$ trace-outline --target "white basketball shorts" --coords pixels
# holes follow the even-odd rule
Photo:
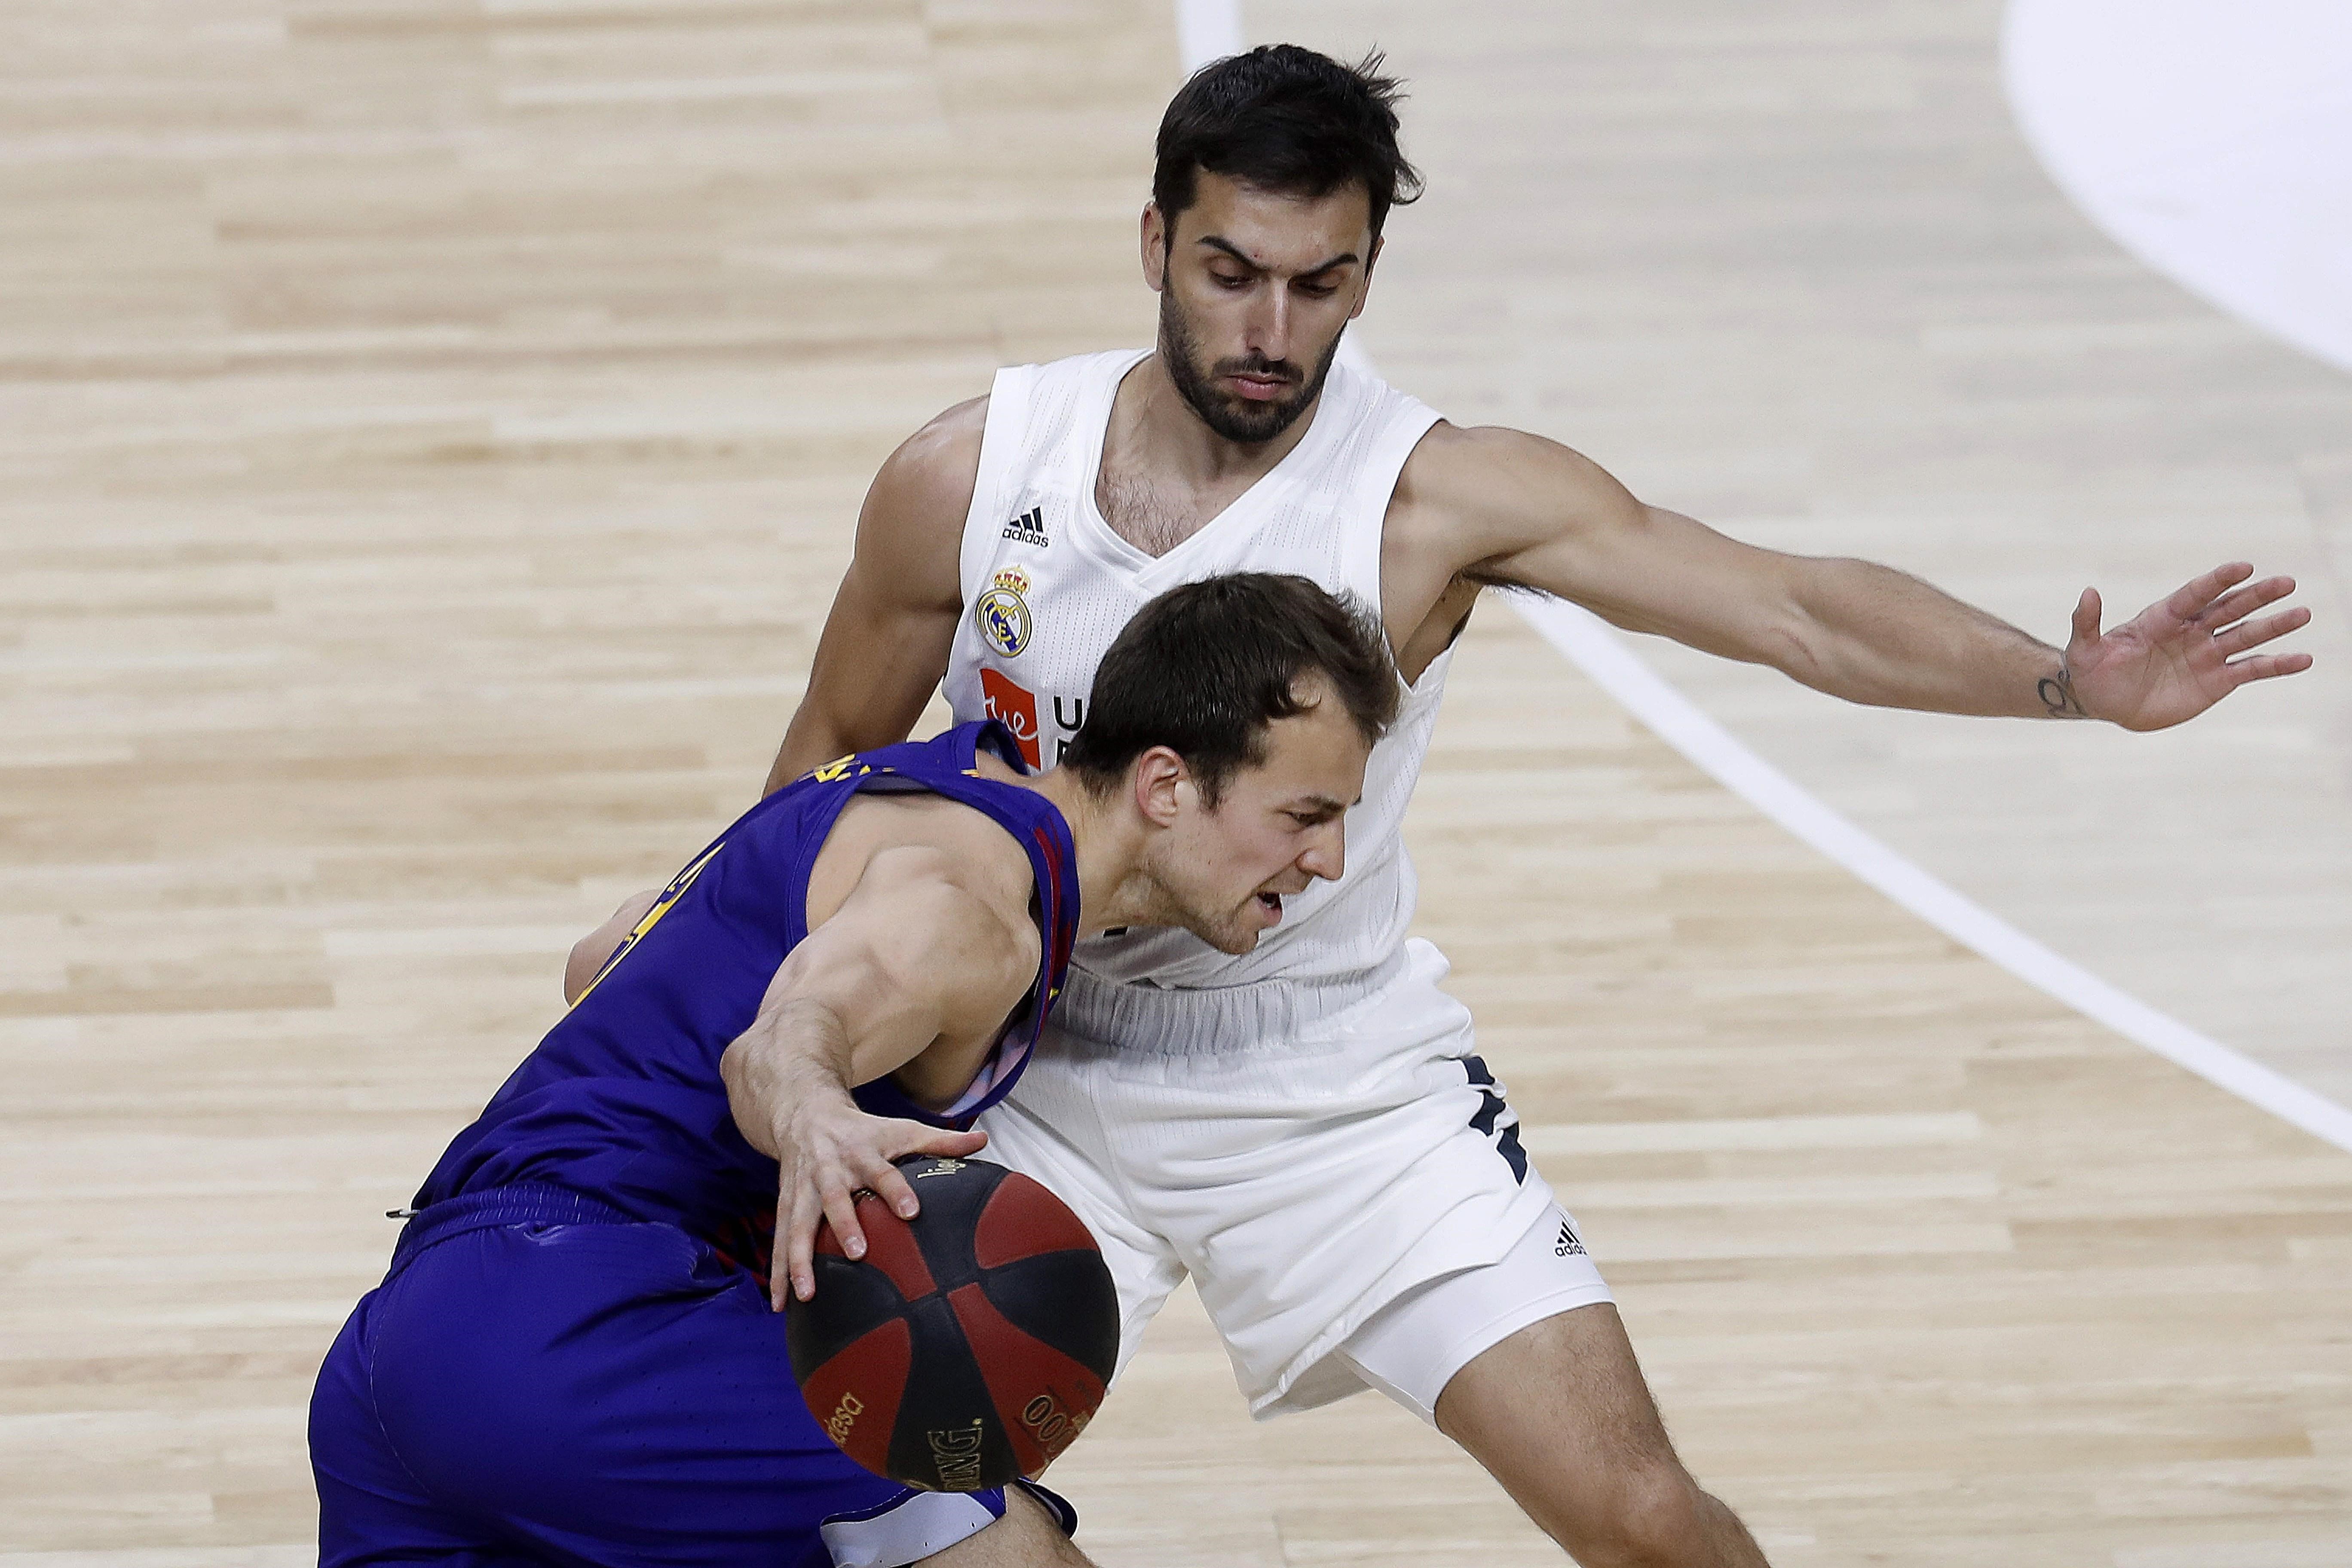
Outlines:
[[[1262,1418],[1377,1386],[1427,1418],[1446,1379],[1482,1350],[1551,1312],[1610,1300],[1607,1289],[1562,1213],[1523,1152],[1502,1087],[1475,1054],[1469,1012],[1439,986],[1448,965],[1432,945],[1416,940],[1370,972],[1333,983],[1286,981],[1191,991],[1111,984],[1074,971],[1052,1023],[1013,1095],[982,1117],[991,1157],[1042,1180],[1085,1218],[1101,1245],[1121,1296],[1121,1367],[1145,1326],[1188,1272],[1223,1340],[1252,1412]]]

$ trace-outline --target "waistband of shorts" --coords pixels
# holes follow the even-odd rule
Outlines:
[[[387,1272],[397,1273],[418,1253],[434,1244],[470,1231],[518,1224],[639,1224],[641,1219],[612,1205],[561,1187],[543,1184],[520,1184],[456,1195],[417,1211],[403,1227]]]
[[[1367,968],[1334,975],[1306,978],[1280,977],[1231,986],[1185,988],[1110,981],[1074,967],[1068,973],[1053,1019],[1062,1029],[1088,1040],[1120,1049],[1171,1055],[1218,1054],[1262,1044],[1284,1044],[1299,1038],[1308,1026],[1364,1001],[1402,976],[1411,965],[1408,953],[1401,947]]]

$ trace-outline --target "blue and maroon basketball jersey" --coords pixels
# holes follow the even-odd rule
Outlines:
[[[988,815],[1024,846],[1033,868],[1043,953],[1034,989],[1007,1025],[989,1061],[961,1099],[940,1113],[921,1110],[886,1079],[857,1088],[856,1099],[870,1112],[962,1127],[1013,1088],[1064,983],[1078,921],[1075,847],[1062,814],[1037,792],[980,776],[976,753],[982,745],[1019,771],[1024,767],[1015,739],[992,721],[961,725],[928,742],[905,743],[832,762],[757,804],[681,870],[560,1021],[442,1156],[414,1201],[418,1208],[462,1194],[526,1182],[552,1184],[600,1198],[631,1214],[710,1237],[774,1205],[777,1163],[752,1148],[735,1127],[719,1068],[721,1054],[753,1021],[779,964],[807,932],[806,889],[813,864],[844,807],[859,792],[923,791],[950,798]]]

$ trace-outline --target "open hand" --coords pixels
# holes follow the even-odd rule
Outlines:
[[[2101,634],[2101,600],[2095,589],[2085,588],[2074,612],[2063,674],[2042,682],[2042,698],[2055,715],[2108,720],[2130,731],[2154,731],[2196,717],[2244,683],[2300,672],[2313,662],[2307,653],[2248,654],[2252,649],[2306,625],[2310,611],[2299,606],[2257,619],[2249,616],[2295,591],[2294,579],[2281,575],[2250,583],[2252,564],[2231,562],[2207,572],[2126,623]]]
[[[795,1107],[779,1139],[778,1245],[770,1285],[772,1306],[782,1310],[787,1291],[804,1301],[814,1294],[813,1252],[818,1223],[829,1219],[846,1256],[862,1258],[867,1246],[855,1212],[855,1194],[869,1189],[904,1220],[914,1218],[920,1207],[911,1185],[892,1162],[915,1153],[958,1158],[977,1152],[987,1142],[985,1132],[951,1131],[912,1121],[877,1117],[861,1110],[847,1093],[837,1091],[809,1096]]]

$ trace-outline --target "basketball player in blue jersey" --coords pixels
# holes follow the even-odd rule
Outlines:
[[[829,763],[759,804],[580,958],[572,1008],[450,1146],[419,1190],[384,1283],[360,1302],[322,1366],[310,1415],[323,1568],[393,1563],[709,1568],[1008,1568],[1086,1563],[1066,1536],[1075,1519],[1044,1490],[919,1493],[862,1470],[829,1441],[800,1398],[758,1254],[761,1210],[782,1215],[786,1274],[808,1295],[810,1239],[822,1211],[854,1257],[864,1251],[850,1197],[866,1187],[909,1215],[916,1205],[894,1157],[975,1152],[985,1135],[959,1130],[1013,1087],[1064,984],[1073,942],[1115,925],[1166,924],[1239,953],[1280,919],[1280,899],[1343,870],[1343,813],[1360,795],[1368,751],[1395,714],[1396,676],[1376,621],[1298,577],[1217,577],[1164,595],[1128,626],[1101,664],[1087,743],[1054,772],[1024,777],[1017,741],[992,721]],[[739,1081],[755,1081],[760,1114],[747,1113]]]
[[[772,783],[840,752],[901,738],[938,688],[961,719],[997,715],[1040,760],[1085,740],[1093,661],[1137,607],[1174,583],[1232,570],[1296,572],[1377,606],[1409,689],[1351,818],[1349,874],[1297,896],[1271,937],[1238,957],[1175,931],[1131,931],[1081,944],[1065,998],[1021,1087],[984,1117],[993,1156],[1051,1184],[1094,1228],[1120,1288],[1128,1343],[1189,1273],[1260,1416],[1378,1388],[1465,1445],[1581,1563],[1758,1564],[1762,1557],[1737,1518],[1686,1474],[1666,1437],[1604,1282],[1515,1134],[1516,1120],[1430,945],[1408,937],[1415,887],[1397,830],[1433,723],[1452,647],[1485,586],[1539,591],[1583,605],[1617,625],[1758,664],[1856,703],[2156,729],[2189,721],[2243,685],[2300,671],[2309,658],[2266,648],[2308,616],[2276,605],[2294,584],[2228,563],[2112,629],[2087,590],[2054,647],[1885,566],[1758,550],[1636,498],[1596,463],[1557,443],[1512,429],[1458,427],[1339,355],[1342,328],[1364,308],[1388,211],[1418,187],[1398,147],[1394,81],[1284,45],[1205,67],[1169,106],[1139,237],[1142,277],[1160,300],[1156,345],[1000,371],[990,395],[945,412],[886,461],[865,500],[855,547]]]

